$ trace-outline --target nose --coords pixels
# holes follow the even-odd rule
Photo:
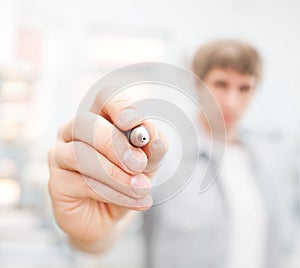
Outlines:
[[[226,93],[224,97],[224,101],[225,107],[232,109],[236,107],[238,105],[239,101],[239,91],[234,88],[230,88]]]

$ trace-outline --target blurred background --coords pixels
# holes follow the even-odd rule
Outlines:
[[[240,38],[250,42],[258,48],[263,57],[265,65],[263,82],[252,106],[243,123],[244,127],[261,136],[280,144],[283,149],[282,159],[291,159],[291,177],[286,179],[298,179],[299,166],[300,110],[299,66],[300,28],[300,2],[296,0],[212,0],[208,1],[198,0],[173,1],[115,0],[106,1],[92,0],[79,1],[63,0],[42,1],[34,0],[0,0],[0,268],[31,267],[142,267],[144,255],[142,239],[139,234],[140,222],[134,225],[113,250],[103,256],[93,257],[74,251],[70,248],[52,219],[47,187],[48,174],[47,161],[47,152],[55,141],[58,128],[73,116],[85,92],[104,74],[126,64],[147,61],[161,61],[189,68],[195,49],[204,42],[217,38]],[[291,260],[291,267],[295,267],[296,260]]]

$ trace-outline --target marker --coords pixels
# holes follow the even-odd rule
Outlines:
[[[142,147],[146,145],[149,141],[150,140],[150,136],[149,132],[143,125],[139,125],[130,130],[124,133],[126,135],[128,140],[131,144],[132,145],[136,147]]]

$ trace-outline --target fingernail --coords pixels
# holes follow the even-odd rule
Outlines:
[[[140,118],[140,114],[132,107],[128,107],[128,108],[123,109],[120,113],[118,117],[119,122],[122,124],[126,124],[131,123],[136,121]]]
[[[130,170],[135,171],[143,171],[143,170],[146,166],[147,162],[147,158],[144,153],[129,149],[124,153],[123,157],[123,161],[122,161],[126,167]]]
[[[148,193],[149,193],[151,185],[151,182],[145,175],[141,174],[137,174],[131,178],[130,185],[133,191],[137,194],[142,196],[147,194]]]

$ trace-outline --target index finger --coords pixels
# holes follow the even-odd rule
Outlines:
[[[134,105],[134,103],[139,100],[131,94],[129,94],[123,91],[106,100],[105,96],[99,91],[91,107],[91,112],[98,114],[104,117],[112,123],[121,130],[126,131],[142,123],[143,118],[141,113]]]
[[[134,105],[135,102],[138,101],[138,97],[135,97],[127,92],[123,91],[123,92],[116,95],[104,104],[103,96],[99,94],[96,98],[92,106],[92,111],[96,113],[101,113],[104,117],[112,122],[116,126],[121,130],[126,131],[131,129],[136,126],[141,124],[145,126],[149,132],[150,136],[150,140],[148,144],[142,148],[145,152],[148,158],[148,163],[145,172],[150,172],[154,171],[158,167],[160,163],[167,151],[168,147],[167,141],[163,134],[159,131],[152,120],[143,120],[142,114],[138,110]]]

